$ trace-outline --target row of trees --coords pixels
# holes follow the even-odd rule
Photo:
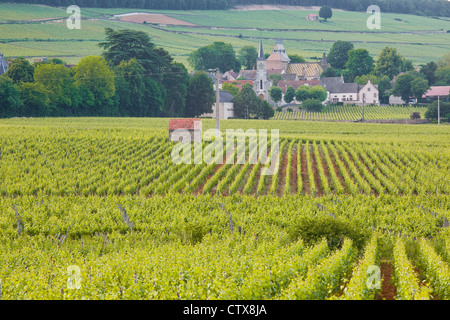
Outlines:
[[[155,47],[146,33],[132,30],[118,30],[106,29],[106,40],[99,45],[105,49],[102,57],[96,56],[85,57],[72,69],[65,67],[61,60],[57,59],[31,65],[27,60],[19,58],[13,61],[8,70],[0,79],[0,117],[27,116],[131,116],[135,117],[176,116],[196,116],[206,112],[211,112],[215,97],[212,81],[206,73],[198,72],[190,76],[183,64],[175,62],[165,49]]]
[[[368,6],[373,5],[377,5],[381,8],[382,12],[390,12],[411,14],[433,16],[450,16],[450,5],[448,1],[444,0],[398,0],[394,1],[384,0],[282,0],[20,0],[15,2],[37,4],[44,4],[54,6],[62,6],[77,5],[85,7],[94,7],[109,8],[113,7],[128,8],[153,9],[192,10],[218,10],[229,9],[237,5],[266,4],[278,4],[308,6],[321,6],[328,5],[334,8],[343,9],[353,11],[365,11]],[[1,2],[12,2],[9,0],[1,0]]]
[[[431,62],[421,66],[419,72],[414,69],[413,62],[402,57],[395,48],[386,47],[380,52],[376,61],[371,57],[366,49],[355,49],[352,43],[344,41],[336,41],[331,48],[327,57],[330,67],[323,72],[322,77],[334,77],[343,75],[346,82],[354,82],[364,85],[370,80],[374,84],[378,84],[380,99],[382,103],[388,103],[389,96],[392,94],[402,97],[403,101],[408,101],[410,96],[420,99],[425,92],[429,89],[430,85],[450,85],[450,53],[437,62]],[[392,87],[392,82],[396,83]]]

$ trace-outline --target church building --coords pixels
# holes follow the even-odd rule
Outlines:
[[[269,101],[270,97],[268,92],[272,84],[272,82],[268,76],[267,71],[267,62],[264,53],[262,41],[260,43],[257,61],[256,60],[257,67],[256,74],[256,78],[254,82],[254,91],[260,98],[264,100]]]
[[[264,53],[262,42],[262,39],[260,42],[257,61],[256,60],[257,70],[249,70],[255,73],[253,78],[254,84],[254,90],[257,95],[271,104],[276,104],[270,99],[269,90],[272,85],[272,82],[269,76],[271,74],[280,74],[284,78],[291,80],[302,81],[319,80],[321,75],[325,69],[329,67],[325,54],[324,52],[321,62],[293,63],[292,64],[281,39],[277,39],[274,47],[270,55],[266,60]],[[242,70],[240,75],[247,78],[251,74],[245,75],[244,75]]]

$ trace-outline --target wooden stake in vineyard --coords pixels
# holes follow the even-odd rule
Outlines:
[[[17,223],[18,233],[19,237],[21,235],[22,227],[22,220],[18,212],[17,206],[14,203],[13,205],[15,212],[16,219]]]

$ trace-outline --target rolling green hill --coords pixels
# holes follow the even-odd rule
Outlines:
[[[381,30],[369,30],[366,25],[368,14],[359,12],[333,11],[333,17],[327,22],[312,22],[305,19],[306,15],[314,12],[303,10],[244,11],[231,10],[225,11],[157,11],[139,10],[139,12],[159,13],[197,25],[193,27],[168,25],[140,24],[120,21],[113,15],[134,12],[130,9],[115,9],[81,8],[82,18],[81,30],[69,30],[66,26],[66,19],[69,15],[64,8],[57,8],[38,5],[10,4],[0,4],[0,51],[7,57],[23,56],[28,57],[60,57],[69,63],[77,63],[83,56],[101,54],[101,50],[96,44],[104,39],[104,28],[128,28],[148,32],[156,44],[165,48],[178,61],[187,65],[187,57],[193,50],[216,41],[231,43],[237,52],[244,45],[256,45],[262,37],[265,50],[270,51],[276,38],[282,38],[289,54],[299,54],[310,60],[321,57],[323,51],[328,52],[333,42],[337,40],[352,41],[356,48],[366,48],[375,58],[385,46],[395,47],[405,58],[413,60],[416,65],[431,61],[435,61],[450,51],[449,20],[444,18],[433,18],[402,14],[382,13]]]

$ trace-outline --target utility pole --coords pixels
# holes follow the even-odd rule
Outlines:
[[[363,97],[362,112],[362,122],[364,122],[364,109],[365,101],[365,97]]]
[[[216,136],[220,137],[220,108],[219,81],[219,73],[220,71],[217,67],[216,72]]]
[[[438,125],[440,125],[440,97],[438,94],[438,116],[437,114],[438,118]]]

